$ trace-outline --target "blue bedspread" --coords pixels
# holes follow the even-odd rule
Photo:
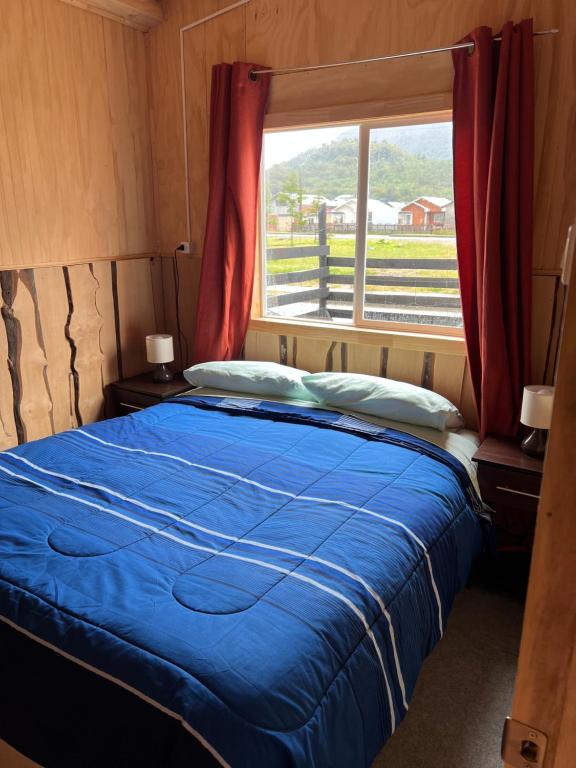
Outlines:
[[[442,634],[455,594],[462,588],[483,542],[477,500],[464,467],[445,451],[405,433],[386,430],[334,412],[263,402],[188,396],[126,417],[71,431],[0,454],[0,618],[133,690],[174,715],[221,763],[239,767],[318,766],[349,768],[368,766],[406,712],[421,664]]]

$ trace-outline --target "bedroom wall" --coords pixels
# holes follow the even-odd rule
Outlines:
[[[157,254],[145,42],[143,33],[56,0],[0,0],[0,361],[0,449],[94,420],[104,413],[105,385],[122,374],[133,375],[146,368],[143,334],[163,329],[161,274]]]
[[[562,252],[567,225],[576,213],[576,168],[569,155],[576,126],[575,64],[576,22],[569,0],[395,0],[388,2],[333,0],[253,0],[248,4],[185,33],[185,53],[192,257],[179,257],[183,329],[190,339],[199,271],[208,187],[208,127],[210,72],[213,63],[242,59],[273,67],[314,64],[445,45],[458,40],[477,25],[488,24],[497,30],[505,20],[534,16],[535,29],[561,28],[561,35],[536,40],[536,206],[534,272],[534,381],[543,379]],[[409,110],[415,104],[446,105],[452,82],[451,60],[447,54],[317,73],[273,78],[268,125],[282,125],[294,119],[308,120],[369,112],[375,105],[382,110]],[[170,256],[177,242],[187,239],[179,43],[179,28],[231,4],[223,0],[164,0],[165,21],[147,35],[151,97],[156,209],[160,252]],[[425,378],[423,350],[415,351],[394,335],[389,340],[383,336],[379,352],[367,364],[371,370],[377,367],[375,360],[393,349],[398,373],[417,384]],[[283,333],[267,333],[256,323],[247,341],[246,355],[283,359]],[[307,334],[303,343],[310,351],[305,358],[312,367],[321,368],[333,341]],[[439,383],[452,372],[463,393],[467,390],[460,349],[456,345],[450,359],[443,361]],[[167,322],[174,333],[175,323],[174,302],[168,299]],[[171,282],[172,266],[167,258],[164,263],[166,290]],[[345,360],[362,358],[362,349],[343,356]],[[358,339],[343,344],[356,350]],[[332,358],[340,359],[336,346]],[[561,303],[561,288],[555,304]]]

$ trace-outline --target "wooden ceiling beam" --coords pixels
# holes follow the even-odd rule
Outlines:
[[[61,1],[132,27],[141,31],[146,31],[159,24],[163,21],[163,13],[159,0],[61,0]]]

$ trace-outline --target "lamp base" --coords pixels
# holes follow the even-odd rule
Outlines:
[[[165,383],[169,382],[173,380],[174,376],[172,372],[166,363],[161,363],[156,366],[152,378],[155,383]]]
[[[521,448],[523,452],[530,456],[540,459],[544,457],[547,439],[547,430],[536,428],[521,442]]]

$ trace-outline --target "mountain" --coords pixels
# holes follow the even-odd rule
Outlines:
[[[432,145],[423,132],[418,142],[412,139],[412,145],[419,148],[420,154],[414,154],[378,136],[371,144],[370,159],[370,197],[385,201],[392,200],[408,201],[425,194],[452,198],[452,157],[431,157]],[[267,194],[274,195],[294,185],[295,178],[304,193],[333,198],[341,194],[357,194],[358,139],[347,131],[342,136],[334,141],[301,153],[289,160],[270,167],[266,173]],[[405,127],[397,129],[384,129],[388,139],[390,130],[406,131]]]
[[[450,160],[452,156],[452,122],[447,122],[420,125],[387,127],[373,130],[371,134],[372,141],[384,141],[400,148],[411,154],[434,159]],[[354,137],[358,130],[354,128],[343,132],[339,138]]]

